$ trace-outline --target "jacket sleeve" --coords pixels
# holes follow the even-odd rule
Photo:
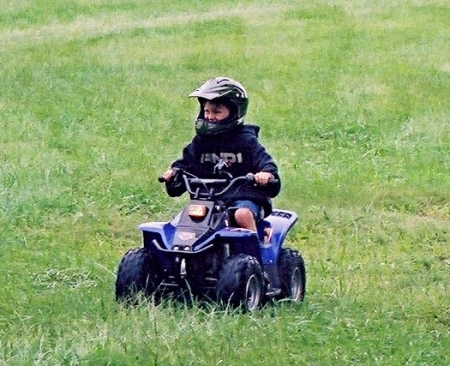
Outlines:
[[[189,143],[183,150],[182,157],[172,163],[171,168],[178,168],[187,171],[189,171],[193,165],[194,157],[194,146],[193,142]],[[166,191],[170,197],[174,197],[181,196],[185,191],[186,193],[186,188],[183,180],[179,176],[175,176],[174,179],[169,182],[166,182]]]
[[[273,158],[267,151],[264,146],[260,143],[256,137],[252,140],[253,147],[252,149],[254,165],[255,165],[255,173],[262,171],[267,172],[272,174],[277,181],[276,183],[271,183],[263,188],[266,192],[268,196],[272,198],[276,197],[279,193],[281,189],[281,180],[279,175],[278,168]]]

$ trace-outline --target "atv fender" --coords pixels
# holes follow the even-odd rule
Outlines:
[[[172,243],[174,238],[176,227],[180,219],[181,213],[174,217],[172,221],[168,222],[149,222],[143,223],[138,226],[138,229],[143,232],[144,240],[144,247],[150,246],[149,243],[154,239],[158,239],[167,246],[167,243]]]
[[[260,264],[263,264],[262,260],[258,237],[254,231],[241,228],[227,227],[222,229],[215,233],[214,238],[220,238],[221,241],[230,245],[230,250],[231,254],[236,254],[240,253],[247,254],[256,258]]]
[[[277,264],[279,253],[282,245],[289,231],[298,219],[297,214],[291,211],[276,209],[267,217],[258,223],[258,234],[261,239],[261,248],[262,263],[265,265]]]

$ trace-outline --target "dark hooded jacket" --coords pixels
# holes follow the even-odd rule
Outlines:
[[[271,199],[279,193],[281,185],[277,167],[273,159],[258,140],[259,127],[251,125],[241,125],[229,131],[215,135],[196,135],[191,142],[183,150],[183,156],[172,164],[172,168],[180,168],[200,178],[217,178],[214,174],[214,167],[221,158],[228,163],[228,171],[233,177],[244,176],[249,173],[255,174],[262,171],[271,173],[278,183],[265,186],[243,185],[229,191],[221,198],[227,205],[237,200],[246,199],[254,201],[263,207],[265,216],[269,215],[272,211]],[[184,184],[170,182],[166,184],[167,193],[172,197],[182,195],[186,190]]]

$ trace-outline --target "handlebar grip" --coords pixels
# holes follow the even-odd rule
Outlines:
[[[183,171],[179,168],[174,167],[173,169],[172,167],[172,179],[169,180],[172,181],[178,177],[182,172]],[[167,182],[166,181],[163,176],[159,176],[158,178],[158,182],[163,183]]]
[[[255,175],[252,173],[248,173],[245,177],[246,181],[248,184],[252,184],[255,183]]]
[[[246,182],[249,184],[254,184],[255,182],[255,175],[251,173],[248,173],[245,178],[246,178]],[[275,184],[279,183],[279,179],[270,179],[268,182],[268,184]]]

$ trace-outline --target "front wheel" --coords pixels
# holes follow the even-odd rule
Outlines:
[[[124,256],[119,266],[116,281],[116,301],[134,302],[137,295],[141,294],[148,296],[156,291],[162,280],[162,272],[158,264],[149,249],[145,248],[132,248]]]
[[[281,290],[280,299],[287,299],[298,302],[303,300],[306,292],[306,273],[304,261],[302,257],[298,251],[293,249],[281,248],[278,264],[278,271],[281,282]]]
[[[264,298],[264,278],[261,266],[257,260],[252,256],[243,254],[239,254],[227,258],[223,265],[217,286],[217,292],[219,301],[226,304],[236,307],[242,306],[245,311],[253,311],[260,307]]]

